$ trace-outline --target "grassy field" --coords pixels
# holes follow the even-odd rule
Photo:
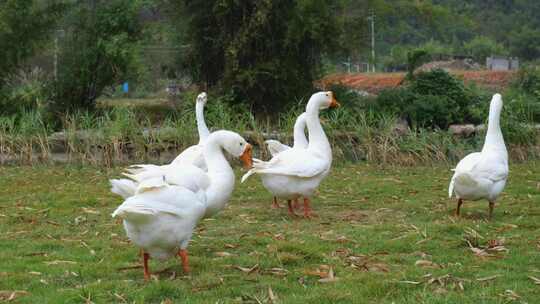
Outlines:
[[[447,167],[381,168],[363,165],[336,165],[312,204],[317,218],[310,220],[289,218],[285,209],[270,210],[271,198],[256,178],[237,186],[229,206],[215,218],[202,221],[189,248],[192,273],[185,277],[178,259],[165,262],[151,261],[150,268],[157,273],[152,281],[144,282],[137,249],[129,243],[120,223],[109,216],[122,200],[109,192],[108,179],[118,175],[120,168],[110,170],[88,167],[0,167],[0,302],[11,300],[16,303],[418,303],[540,303],[540,162],[511,166],[509,183],[500,199],[491,222],[486,221],[488,205],[485,201],[465,203],[462,209],[463,217],[458,219],[452,216],[456,201],[447,199],[447,186],[451,173]]]

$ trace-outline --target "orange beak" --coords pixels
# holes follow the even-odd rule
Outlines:
[[[251,168],[253,164],[252,155],[252,146],[248,143],[246,146],[244,151],[240,157],[240,159],[243,163],[245,168],[248,169],[250,169]]]
[[[331,108],[335,108],[340,107],[340,103],[336,100],[334,95],[333,92],[330,92],[332,99],[329,107]]]

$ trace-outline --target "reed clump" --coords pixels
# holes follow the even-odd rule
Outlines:
[[[169,163],[176,155],[189,146],[198,142],[194,110],[187,106],[183,109],[177,109],[158,121],[135,109],[121,107],[104,110],[99,113],[80,112],[64,115],[59,129],[52,128],[38,111],[30,111],[7,117],[0,117],[0,163],[30,164],[60,162],[110,166],[121,164],[142,162]],[[321,118],[334,152],[334,160],[339,161],[364,162],[386,165],[408,165],[443,163],[454,163],[468,153],[481,149],[484,134],[480,132],[469,137],[458,137],[445,130],[404,127],[396,116],[352,107],[343,107],[336,110],[325,111]],[[278,139],[287,144],[292,144],[292,130],[296,117],[303,111],[301,106],[294,107],[273,120],[265,117],[257,118],[248,111],[218,101],[207,107],[206,120],[212,130],[223,129],[234,130],[242,134],[257,147],[256,156],[265,159],[269,157],[264,146],[264,139]],[[521,126],[504,131],[510,156],[515,161],[525,161],[540,158],[539,133],[532,127]]]

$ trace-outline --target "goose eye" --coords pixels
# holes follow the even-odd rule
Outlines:
[[[242,144],[244,143],[240,143],[240,146],[244,145]]]

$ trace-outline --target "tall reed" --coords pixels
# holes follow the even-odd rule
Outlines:
[[[158,121],[154,121],[143,112],[127,108],[115,108],[99,114],[84,112],[71,113],[65,116],[62,122],[62,130],[55,132],[44,120],[39,112],[26,112],[10,117],[0,117],[0,163],[11,162],[29,164],[60,160],[76,163],[110,166],[119,164],[148,162],[159,163],[169,163],[176,155],[189,146],[198,142],[193,105],[186,105],[184,109],[176,111]],[[404,133],[396,128],[397,118],[392,115],[363,110],[353,107],[321,112],[321,120],[333,148],[335,160],[360,161],[385,165],[408,165],[442,163],[454,163],[466,154],[481,149],[484,133],[467,138],[457,137],[444,130],[414,129]],[[256,146],[256,156],[265,159],[270,158],[264,146],[264,139],[276,139],[292,145],[292,131],[296,118],[303,110],[301,103],[273,120],[266,117],[257,118],[248,111],[238,106],[232,106],[220,100],[210,100],[205,115],[210,130],[229,129],[240,133]],[[511,158],[518,161],[540,158],[539,134],[535,129],[529,130],[514,126],[505,133]]]

